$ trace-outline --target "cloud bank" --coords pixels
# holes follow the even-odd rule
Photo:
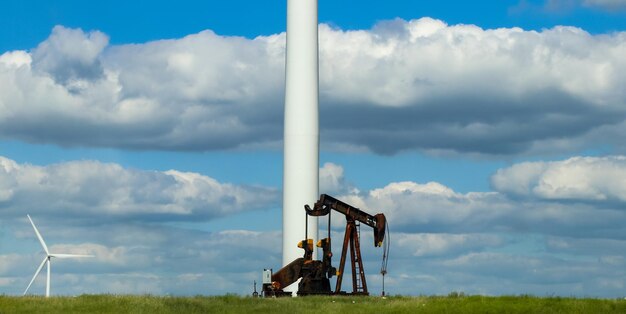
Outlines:
[[[122,219],[127,220],[137,216],[141,221],[162,219],[175,220],[208,220],[249,210],[278,206],[279,191],[273,188],[254,186],[241,186],[219,182],[212,178],[195,173],[171,170],[163,172],[128,169],[116,164],[93,161],[75,161],[43,166],[21,164],[0,156],[0,209],[5,217],[10,216],[39,213],[49,214],[63,212],[74,217],[98,217],[103,220],[112,219]]]
[[[622,156],[610,156],[608,157],[575,157],[564,161],[550,162],[529,162],[517,164],[511,167],[499,170],[492,178],[492,184],[496,190],[516,196],[527,197],[534,197],[542,199],[579,201],[616,202],[623,204],[626,200],[626,158]]]
[[[371,213],[384,212],[390,223],[392,242],[390,269],[396,269],[386,285],[407,287],[414,294],[448,293],[453,290],[481,294],[512,294],[529,293],[539,295],[621,296],[626,285],[625,258],[622,248],[626,243],[626,229],[623,224],[626,219],[622,197],[625,192],[621,173],[626,169],[623,156],[604,157],[574,157],[563,161],[520,163],[497,171],[492,177],[494,192],[474,192],[462,194],[440,183],[394,182],[384,187],[356,194],[341,195],[342,199]],[[366,268],[371,272],[378,269],[379,254],[372,250],[364,259],[370,261]],[[380,280],[379,276],[371,275],[373,280]]]
[[[493,191],[461,193],[439,182],[391,182],[383,187],[362,191],[349,184],[341,165],[329,163],[320,168],[322,190],[371,213],[384,212],[389,221],[391,248],[386,287],[391,294],[447,294],[453,290],[474,294],[521,294],[577,296],[622,297],[626,281],[626,228],[621,175],[626,169],[623,155],[606,157],[575,157],[562,161],[522,163],[498,170],[492,177]],[[14,194],[2,194],[0,228],[7,238],[13,238],[20,250],[0,252],[0,293],[17,294],[23,291],[42,256],[39,244],[24,216],[33,206],[33,201],[18,197],[27,190],[38,202],[51,204],[32,215],[52,249],[67,252],[95,254],[93,261],[61,261],[55,264],[53,292],[61,294],[107,293],[200,294],[251,293],[253,280],[259,281],[262,268],[278,268],[280,264],[280,231],[222,230],[203,222],[226,215],[242,218],[247,204],[261,204],[251,209],[263,210],[275,205],[262,191],[276,191],[267,187],[248,188],[214,182],[204,175],[130,170],[117,165],[92,162],[71,162],[46,166],[25,165],[3,158],[0,162],[0,189]],[[382,250],[372,247],[372,231],[363,225],[361,229],[363,259],[370,289],[376,293],[381,289],[380,265]],[[344,220],[335,215],[332,233],[335,238],[343,237]],[[76,194],[79,187],[98,186],[99,193],[86,193]],[[170,207],[177,209],[168,220],[154,220]],[[269,215],[280,221],[280,211],[266,211]],[[43,290],[43,281],[35,284],[33,294]],[[110,214],[134,219],[106,219]],[[185,216],[181,223],[172,223],[177,215]],[[121,193],[127,189],[137,189],[134,194]],[[153,188],[164,192],[159,195],[151,192]],[[73,206],[82,206],[83,211],[77,212]],[[335,245],[335,256],[339,255],[339,247]]]
[[[626,127],[626,93],[622,87],[626,82],[626,35],[622,33],[592,35],[579,28],[561,26],[539,32],[515,28],[485,29],[472,25],[448,25],[439,20],[424,18],[410,21],[399,20],[383,21],[369,30],[344,31],[320,24],[320,81],[322,142],[328,149],[370,151],[382,154],[391,154],[407,150],[500,156],[551,152],[614,145],[618,151],[625,148],[620,136]],[[31,51],[10,51],[0,55],[0,136],[4,138],[69,146],[91,146],[142,149],[206,151],[252,147],[276,148],[282,137],[282,125],[285,33],[251,39],[221,36],[208,30],[182,38],[127,45],[110,45],[105,33],[56,26],[48,39]]]

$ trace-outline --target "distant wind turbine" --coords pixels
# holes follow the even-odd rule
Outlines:
[[[46,256],[38,268],[28,286],[24,292],[24,296],[44,266],[44,264],[47,264],[47,270],[46,293],[46,297],[49,297],[50,293],[50,290],[51,258],[72,258],[91,257],[95,257],[92,255],[66,254],[50,253],[47,246],[38,230],[35,225],[33,221],[28,214],[27,216],[46,254]]]

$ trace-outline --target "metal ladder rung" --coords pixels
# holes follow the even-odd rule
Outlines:
[[[357,259],[356,261],[355,259],[356,282],[357,292],[362,292],[364,291],[361,280],[361,270],[359,266],[360,262],[361,261]],[[356,227],[357,237],[359,240],[359,245],[360,243],[360,223],[358,220],[355,224]]]

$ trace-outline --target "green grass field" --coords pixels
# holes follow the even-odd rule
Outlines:
[[[48,299],[41,297],[20,297],[0,296],[0,313],[157,313],[626,313],[626,299],[592,299],[549,297],[515,296],[491,297],[452,294],[446,297],[440,296],[416,297],[393,296],[385,298],[377,297],[309,297],[268,299],[234,296],[207,296],[185,297],[110,295],[83,295],[75,297],[52,297]]]

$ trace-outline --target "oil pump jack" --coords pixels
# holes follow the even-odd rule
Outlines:
[[[387,224],[384,214],[380,213],[373,216],[357,208],[347,204],[329,195],[323,194],[311,209],[309,205],[304,206],[306,217],[311,216],[319,217],[328,215],[328,236],[318,241],[316,246],[322,249],[323,256],[321,260],[313,260],[313,240],[306,235],[304,240],[299,242],[297,246],[304,250],[304,256],[295,260],[274,273],[270,270],[266,269],[263,274],[263,295],[268,297],[292,295],[282,289],[301,279],[298,288],[297,295],[369,295],[360,248],[360,224],[364,224],[374,229],[374,246],[379,247],[383,245]],[[333,254],[331,248],[331,210],[338,212],[346,217],[346,227],[340,260],[338,269],[332,266],[331,262]],[[352,275],[352,292],[349,293],[341,290],[344,274],[344,270],[348,252],[349,252]],[[385,270],[381,269],[381,274],[386,275],[386,267],[387,249],[383,255],[383,266]],[[337,277],[334,292],[331,288],[330,280],[333,276]]]

